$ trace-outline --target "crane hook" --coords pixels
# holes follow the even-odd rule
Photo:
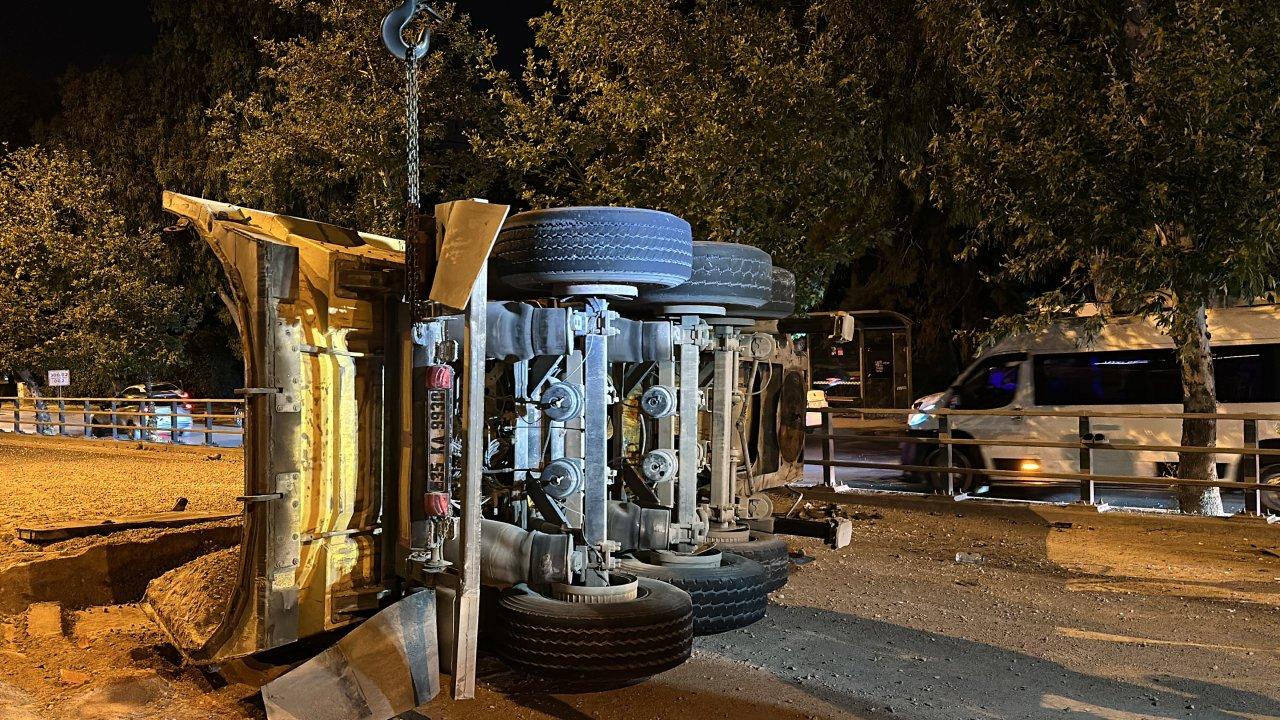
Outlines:
[[[401,5],[391,11],[384,19],[382,27],[382,37],[384,44],[393,55],[402,60],[407,60],[411,51],[415,60],[419,60],[426,55],[430,47],[431,34],[429,28],[425,28],[419,41],[412,46],[404,41],[403,32],[420,12],[426,12],[436,21],[443,19],[434,9],[419,0],[406,0]]]

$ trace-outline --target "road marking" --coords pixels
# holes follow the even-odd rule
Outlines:
[[[1224,645],[1206,644],[1184,641],[1161,640],[1119,635],[1073,628],[1055,627],[1056,632],[1060,635],[1071,638],[1102,641],[1130,644],[1142,644],[1199,648],[1204,649],[1246,652],[1270,653],[1275,651],[1258,648]]]

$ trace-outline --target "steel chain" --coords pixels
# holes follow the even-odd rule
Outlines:
[[[419,263],[417,238],[419,231],[421,207],[420,202],[420,189],[419,106],[417,69],[418,61],[413,52],[407,52],[406,57],[406,131],[408,202],[406,217],[405,248],[405,300],[408,304],[414,320],[418,319],[421,305],[419,282]]]

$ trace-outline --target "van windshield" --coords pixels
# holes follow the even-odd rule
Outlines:
[[[1026,356],[1019,355],[990,357],[972,368],[954,388],[951,404],[953,407],[967,409],[996,409],[1005,407],[1013,401],[1017,390],[1019,375],[1019,369]]]

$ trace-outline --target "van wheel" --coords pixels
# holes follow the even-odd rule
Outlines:
[[[975,488],[980,488],[987,483],[981,475],[968,473],[962,474],[954,473],[953,489],[957,494],[973,492]],[[944,470],[940,470],[927,473],[927,479],[935,494],[946,494],[948,487],[948,477],[949,473]],[[965,449],[957,447],[953,450],[952,461],[957,469],[974,469],[979,466],[974,462],[972,457]],[[946,469],[948,465],[946,447],[939,447],[930,452],[926,460],[925,464],[932,467]]]
[[[1259,482],[1262,484],[1280,486],[1280,464],[1274,464],[1262,467]],[[1261,495],[1262,506],[1276,514],[1280,514],[1280,488],[1276,491],[1263,491]]]
[[[498,603],[498,655],[510,666],[536,677],[577,680],[597,677],[603,684],[622,683],[650,677],[683,664],[690,656],[693,636],[693,609],[689,594],[667,583],[640,577],[635,599],[607,603],[571,602],[548,597],[520,584],[503,593]]]

